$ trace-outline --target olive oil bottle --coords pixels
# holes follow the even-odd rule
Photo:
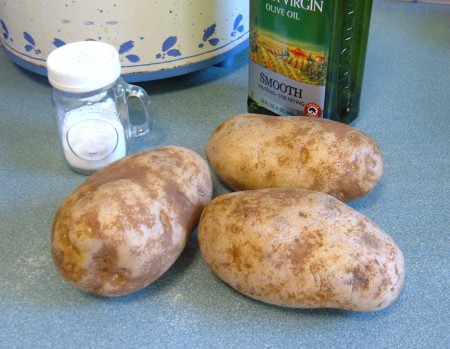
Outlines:
[[[358,117],[372,5],[372,0],[250,0],[250,12],[249,87],[248,112],[272,115],[304,115],[312,117],[322,117],[347,123],[351,122]]]

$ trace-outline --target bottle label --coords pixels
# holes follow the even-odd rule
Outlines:
[[[332,5],[331,0],[252,0],[250,4],[250,18],[251,22],[250,43],[249,83],[249,96],[258,103],[267,109],[277,114],[284,115],[305,115],[313,117],[322,117],[324,107],[332,18]]]

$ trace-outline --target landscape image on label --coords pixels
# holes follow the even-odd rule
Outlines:
[[[250,56],[253,61],[262,66],[276,73],[298,81],[313,85],[325,85],[327,72],[328,58],[326,52],[318,50],[308,43],[291,42],[287,42],[283,39],[278,38],[272,33],[265,32],[256,27],[251,34],[250,51]]]

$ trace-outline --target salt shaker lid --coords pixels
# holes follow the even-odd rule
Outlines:
[[[50,53],[47,59],[47,69],[49,82],[54,87],[60,90],[68,92],[79,93],[93,91],[104,87],[112,83],[117,80],[121,73],[121,67],[118,52],[112,45],[103,42],[95,41],[82,41],[67,44],[56,49]]]

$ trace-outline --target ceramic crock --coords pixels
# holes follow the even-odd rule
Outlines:
[[[248,34],[249,0],[118,0],[114,1],[102,0],[35,0],[31,1],[19,0],[2,0],[0,4],[0,35],[2,46],[8,57],[20,66],[40,74],[46,75],[46,58],[55,48],[70,42],[85,40],[104,41],[116,47],[120,55],[123,77],[129,81],[154,80],[188,73],[211,65],[228,62],[235,54],[248,47]]]

